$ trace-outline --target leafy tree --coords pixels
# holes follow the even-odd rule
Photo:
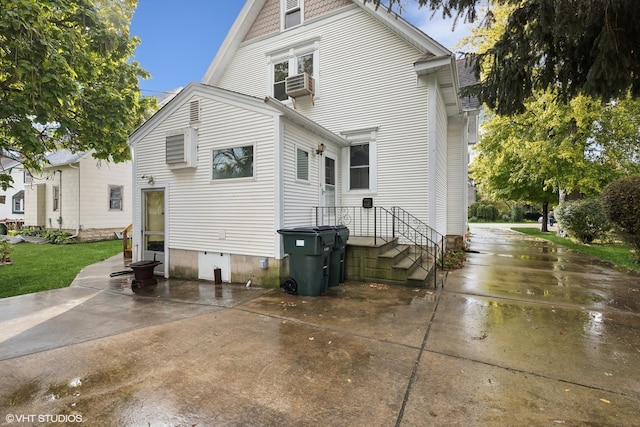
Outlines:
[[[609,220],[620,230],[623,237],[635,250],[635,261],[640,261],[640,216],[638,213],[640,210],[640,175],[636,175],[621,179],[608,185],[603,192],[602,197],[604,210]]]
[[[28,170],[39,170],[47,153],[62,148],[78,151],[95,150],[94,158],[123,161],[130,157],[126,139],[140,122],[154,100],[141,97],[137,78],[149,76],[138,64],[130,59],[139,40],[129,35],[129,23],[138,0],[63,0],[54,2],[26,0],[0,0],[0,126],[0,154],[20,160]],[[0,171],[0,184],[5,190],[12,180],[4,171]]]
[[[607,101],[627,96],[638,97],[640,93],[640,35],[636,28],[640,18],[640,2],[632,0],[491,0],[483,14],[480,8],[488,2],[482,0],[416,0],[418,4],[435,12],[440,8],[444,17],[462,18],[466,22],[477,22],[479,26],[490,27],[496,23],[494,9],[504,5],[510,9],[499,36],[487,49],[472,55],[477,75],[482,77],[480,84],[466,88],[466,93],[475,95],[499,114],[523,113],[526,100],[537,92],[554,88],[562,101],[566,101],[579,94]],[[385,0],[388,10],[401,9],[404,0]],[[382,0],[364,0],[379,6]]]
[[[627,175],[640,172],[640,118],[640,101],[627,99],[605,105],[583,96],[576,97],[567,104],[558,103],[554,95],[547,91],[527,103],[525,113],[509,116],[490,115],[483,125],[484,131],[481,140],[476,147],[478,154],[471,165],[472,175],[477,184],[494,198],[542,203],[558,200],[562,193],[580,192],[583,196],[598,196],[607,184]]]

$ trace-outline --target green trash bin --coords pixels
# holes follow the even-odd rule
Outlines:
[[[286,292],[307,296],[317,296],[326,291],[329,283],[330,267],[330,256],[334,246],[336,231],[330,226],[323,226],[319,227],[303,227],[277,230],[283,236],[284,252],[290,254],[290,278],[282,284]]]
[[[330,274],[329,282],[329,286],[336,286],[345,281],[345,264],[344,266],[347,242],[349,235],[349,229],[343,225],[332,226],[336,233],[334,245],[330,257],[330,266],[329,270]]]

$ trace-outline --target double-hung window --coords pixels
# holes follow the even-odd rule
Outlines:
[[[366,144],[350,145],[350,190],[354,190],[369,189],[370,171],[370,147],[368,143]]]
[[[123,186],[109,185],[109,210],[122,210],[123,194]]]
[[[303,19],[303,0],[281,0],[282,2],[283,29],[288,29],[297,26],[301,24]]]
[[[344,158],[348,159],[348,164],[345,165],[345,171],[347,178],[344,189],[347,191],[374,193],[377,188],[377,152],[376,145],[377,127],[342,132],[342,135],[350,142],[350,146],[344,149]]]
[[[60,190],[59,186],[53,186],[53,211],[57,211],[59,210],[60,200]]]
[[[302,181],[309,181],[309,152],[296,147],[296,176],[297,180]]]
[[[17,214],[23,214],[24,212],[24,191],[22,190],[18,192],[12,197],[12,213]]]
[[[295,76],[301,74],[306,73],[314,79],[314,84],[316,96],[318,92],[318,75],[317,71],[318,53],[318,41],[311,41],[302,45],[283,51],[276,52],[269,55],[270,70],[272,90],[272,96],[281,101],[285,101],[289,98],[286,92],[286,81],[287,77]]]

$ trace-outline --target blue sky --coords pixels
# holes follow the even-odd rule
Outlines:
[[[184,86],[193,81],[200,81],[245,2],[244,0],[139,0],[131,25],[131,35],[137,35],[142,40],[135,53],[135,59],[153,76],[149,79],[142,81],[140,85],[144,95],[150,95]],[[443,21],[439,12],[431,19],[431,12],[425,9],[418,9],[413,1],[409,1],[405,7],[403,15],[407,20],[449,49],[454,47],[458,39],[467,33],[468,29],[463,25],[457,25],[456,32],[452,31],[451,21]]]

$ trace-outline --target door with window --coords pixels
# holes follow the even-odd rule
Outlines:
[[[162,263],[155,268],[154,273],[159,274],[164,274],[165,268],[165,195],[164,190],[142,190],[143,213],[142,226],[143,234],[142,238],[143,244],[142,260],[156,260]]]
[[[337,224],[336,212],[334,208],[336,205],[336,159],[329,155],[323,155],[324,170],[323,177],[323,187],[321,204],[323,208],[324,216],[324,223],[330,225]]]

